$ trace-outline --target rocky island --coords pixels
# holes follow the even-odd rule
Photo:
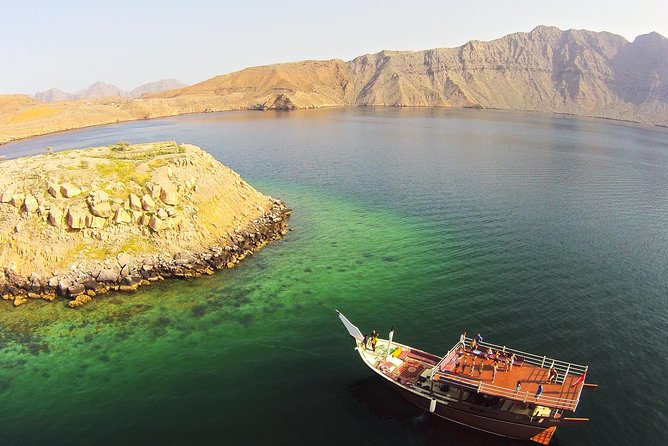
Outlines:
[[[139,287],[169,277],[191,277],[212,273],[217,269],[230,268],[269,242],[285,235],[290,211],[281,201],[256,191],[237,174],[214,159],[210,154],[192,145],[163,142],[133,145],[122,142],[111,146],[53,153],[1,162],[0,174],[0,296],[18,306],[32,299],[54,300],[58,297],[69,299],[70,307],[77,307],[108,291],[134,291]]]

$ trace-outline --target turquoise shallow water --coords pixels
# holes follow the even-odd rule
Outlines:
[[[290,235],[247,260],[238,268],[201,279],[163,283],[135,294],[104,297],[76,312],[62,304],[35,303],[17,308],[0,304],[0,436],[3,444],[379,444],[515,444],[432,419],[388,391],[361,363],[333,310],[337,307],[364,330],[395,328],[398,340],[441,354],[456,341],[461,330],[481,330],[488,340],[589,365],[591,380],[601,388],[584,396],[577,414],[593,418],[587,426],[559,429],[554,444],[666,444],[668,386],[664,378],[668,327],[668,134],[665,130],[561,117],[481,111],[357,109],[286,113],[232,113],[197,115],[89,129],[19,142],[2,148],[7,155],[41,153],[45,147],[82,147],[126,140],[134,142],[169,139],[201,145],[263,192],[284,199],[294,210]]]

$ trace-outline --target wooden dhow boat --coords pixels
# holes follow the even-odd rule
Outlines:
[[[342,314],[337,310],[338,315],[356,343],[356,348],[365,364],[389,384],[403,397],[415,405],[440,417],[485,432],[515,439],[528,440],[547,446],[557,427],[585,423],[589,419],[573,417],[583,389],[597,387],[584,382],[588,367],[533,354],[485,342],[476,342],[463,334],[457,343],[442,357],[393,341],[393,330],[387,339],[374,339],[365,335]]]

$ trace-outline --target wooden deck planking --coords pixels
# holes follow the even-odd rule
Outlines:
[[[441,369],[451,379],[463,378],[482,382],[481,391],[494,395],[507,397],[489,386],[498,386],[512,391],[514,396],[517,381],[521,381],[521,391],[512,399],[534,403],[540,403],[544,397],[561,398],[572,400],[572,403],[563,402],[566,410],[574,410],[578,393],[582,384],[572,387],[571,386],[580,376],[569,374],[563,383],[547,383],[549,368],[543,368],[526,363],[522,365],[515,365],[508,372],[504,363],[500,361],[495,379],[493,381],[493,361],[476,357],[474,374],[470,374],[471,361],[474,356],[468,352],[464,355],[468,358],[466,368],[462,374],[461,368],[454,372],[454,363],[445,364]],[[537,401],[535,397],[538,387],[543,384],[543,395]],[[483,360],[483,368],[482,375],[479,371],[479,364]],[[548,408],[556,406],[543,401]],[[564,377],[560,375],[558,381]]]

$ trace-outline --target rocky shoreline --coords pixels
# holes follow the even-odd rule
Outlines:
[[[56,275],[46,278],[33,273],[27,277],[15,273],[9,268],[3,269],[8,283],[0,285],[0,294],[4,300],[12,300],[15,306],[22,305],[32,299],[44,299],[50,301],[60,298],[69,299],[68,305],[73,308],[79,307],[89,302],[96,296],[105,294],[111,291],[134,292],[140,287],[169,278],[189,278],[212,274],[217,270],[233,268],[246,257],[253,254],[270,242],[281,238],[288,233],[287,223],[291,212],[282,201],[275,199],[271,210],[243,227],[237,229],[204,252],[194,252],[184,251],[168,257],[162,255],[134,256],[122,253],[117,255],[115,261],[95,262],[87,262],[65,275]]]
[[[209,274],[218,269],[230,268],[268,243],[285,235],[290,211],[283,202],[257,191],[237,174],[198,147],[167,141],[132,145],[128,143],[14,159],[0,164],[0,297],[19,306],[33,299],[53,300],[59,297],[69,299],[69,307],[78,307],[109,291],[134,291],[141,286],[170,277],[185,278]]]

